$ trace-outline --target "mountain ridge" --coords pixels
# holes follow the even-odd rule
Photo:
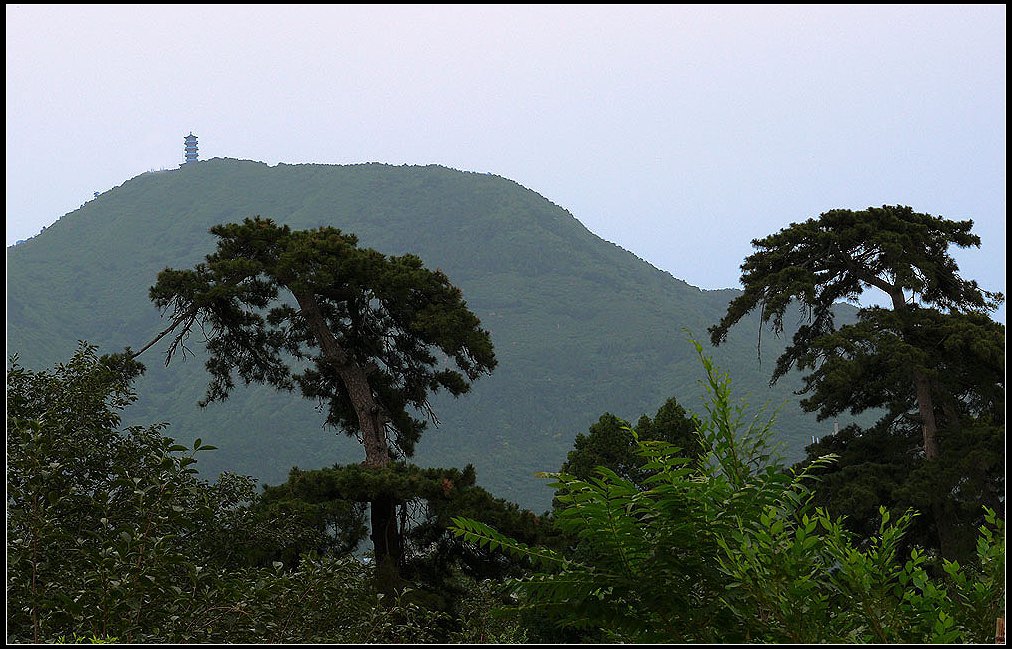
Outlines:
[[[736,289],[706,290],[694,287],[619,246],[598,237],[561,206],[506,177],[445,167],[364,163],[355,165],[283,164],[216,158],[170,170],[145,172],[99,195],[34,237],[8,248],[8,353],[20,351],[23,365],[39,367],[68,359],[79,338],[99,345],[102,353],[142,345],[166,325],[147,298],[147,290],[163,267],[189,268],[214,250],[210,226],[258,215],[301,229],[329,225],[358,236],[361,245],[388,254],[417,254],[428,267],[443,269],[491,333],[500,367],[457,401],[437,395],[433,403],[443,425],[423,435],[415,461],[421,464],[476,465],[480,482],[497,494],[530,507],[548,506],[552,493],[532,474],[559,468],[574,437],[607,411],[633,421],[643,414],[652,415],[665,399],[675,395],[687,409],[699,411],[701,369],[687,335],[705,341],[706,328],[720,317]],[[200,461],[206,471],[232,470],[279,483],[293,464],[308,468],[362,460],[356,442],[321,429],[322,415],[302,399],[255,386],[238,389],[228,403],[196,408],[206,383],[197,340],[192,343],[197,357],[162,368],[157,347],[141,357],[150,370],[136,385],[140,398],[128,418],[139,423],[170,422],[169,434],[182,440],[199,437],[221,449]],[[756,327],[742,326],[719,348],[706,350],[753,402],[782,404],[782,437],[789,457],[798,458],[810,432],[827,429],[797,407],[797,377],[772,389],[767,388],[769,365],[756,363]],[[774,359],[783,341],[763,340],[763,358]]]

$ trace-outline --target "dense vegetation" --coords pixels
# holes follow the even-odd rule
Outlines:
[[[970,224],[914,213],[909,207],[835,210],[756,242],[742,267],[744,292],[710,302],[573,228],[573,220],[550,209],[510,211],[524,226],[454,235],[468,228],[435,207],[451,193],[408,183],[409,193],[387,214],[407,214],[406,204],[456,246],[443,259],[467,259],[462,289],[409,250],[400,255],[360,247],[358,236],[319,222],[300,230],[267,218],[212,226],[218,249],[185,270],[163,269],[148,295],[170,319],[123,344],[80,343],[50,369],[32,369],[15,353],[7,365],[8,642],[988,642],[1004,613],[1004,327],[988,317],[1001,298],[960,277],[948,246],[979,245]],[[759,340],[759,354],[776,353],[772,382],[785,381],[799,390],[801,408],[820,418],[868,415],[810,447],[806,459],[781,457],[779,422],[732,395],[730,373],[719,370],[710,350],[662,338],[649,344],[601,329],[615,314],[578,300],[607,286],[640,310],[618,319],[635,329],[666,311],[651,308],[674,301],[682,325],[710,318],[714,348],[740,355],[747,338],[732,331],[750,319],[791,337],[787,347]],[[212,404],[181,445],[167,435],[168,423],[136,424],[140,389],[196,401],[185,362],[183,384],[163,372],[151,381],[130,345],[168,340],[166,361],[200,355],[205,406],[228,399],[250,453],[271,469],[264,486],[240,471],[197,471],[222,438],[238,446],[239,437],[218,430]],[[116,319],[81,293],[91,270],[68,263],[12,300],[21,328],[17,341],[38,340],[37,357],[59,353],[60,336],[48,338],[23,323],[44,321],[48,300],[64,300],[66,321],[50,329],[111,325]],[[560,467],[538,514],[478,484],[481,466],[494,466],[504,476]],[[568,427],[562,454],[559,440],[517,433],[511,424],[547,413],[537,399],[567,400],[567,408],[602,416]],[[363,445],[365,462],[345,463],[347,452],[281,475],[323,423]],[[461,175],[440,169],[416,170],[377,191],[394,174],[382,165],[339,170],[366,196],[387,195],[417,174],[452,185]],[[432,399],[439,390],[489,407],[490,425],[510,452],[489,453],[482,428],[458,413],[460,403]],[[261,166],[238,165],[267,185],[282,179],[332,189],[333,168],[261,175]],[[234,162],[202,163],[200,172],[178,172],[199,190],[235,176]],[[837,307],[872,287],[887,292],[893,306],[846,311]],[[515,206],[532,198],[530,192],[477,194],[484,208]],[[434,441],[464,462],[411,464]],[[108,243],[69,221],[53,241]],[[527,373],[471,391],[471,382],[498,367]],[[119,303],[125,337],[149,320]],[[315,425],[304,426],[292,402],[318,401]],[[425,435],[424,418],[438,413],[453,424],[441,435]],[[520,265],[505,270],[489,250],[524,252]],[[634,426],[609,405],[639,403]],[[508,236],[482,253],[459,244]],[[686,358],[705,373],[689,391]],[[43,262],[47,254],[20,258],[19,273]],[[704,395],[702,412],[684,408],[686,395]],[[133,282],[119,282],[108,295],[130,297]],[[517,301],[500,306],[512,273]],[[485,190],[506,188],[501,179],[478,178]],[[433,232],[414,224],[418,246]],[[676,390],[663,373],[678,370]],[[795,328],[784,314],[799,307]]]
[[[590,233],[573,215],[539,195],[504,178],[434,166],[348,165],[270,165],[216,158],[176,170],[142,174],[88,202],[30,240],[8,249],[7,348],[18,352],[25,367],[41,369],[68,359],[82,339],[106,351],[141,346],[166,325],[148,299],[148,290],[164,267],[191,268],[216,249],[210,227],[259,215],[298,230],[329,226],[357,235],[360,245],[394,256],[413,254],[445,273],[492,336],[499,364],[493,375],[477,383],[465,400],[437,394],[432,405],[440,415],[440,434],[428,436],[413,460],[423,466],[475,466],[481,484],[496,494],[538,511],[550,507],[551,497],[534,473],[562,464],[577,432],[586,430],[605,410],[629,422],[656,410],[674,394],[685,408],[697,407],[703,395],[695,380],[695,361],[683,344],[683,328],[700,333],[718,319],[737,291],[701,291]],[[276,394],[270,386],[237,387],[227,402],[198,408],[207,386],[204,349],[195,344],[194,358],[165,367],[151,359],[137,383],[138,401],[125,415],[130,423],[170,422],[172,436],[189,445],[197,436],[220,449],[200,462],[201,472],[211,479],[222,470],[251,475],[272,483],[284,481],[291,466],[318,468],[361,460],[361,446],[339,434],[321,434],[321,419],[313,404]],[[781,406],[777,439],[788,459],[802,460],[804,445],[834,428],[802,412],[792,391],[802,384],[795,374],[770,390],[767,367],[756,362],[754,326],[742,325],[712,355],[735,375],[739,389],[756,401]],[[784,344],[770,335],[763,340],[764,356],[776,357]],[[164,342],[144,355],[164,354]],[[844,414],[841,427],[853,420]]]
[[[564,473],[555,474],[557,509],[552,517],[535,517],[473,488],[468,472],[392,468],[400,481],[429,513],[414,528],[416,569],[398,591],[384,595],[376,587],[371,564],[349,551],[359,529],[349,492],[369,488],[351,467],[292,475],[287,484],[258,494],[251,480],[226,473],[210,484],[195,475],[195,454],[213,450],[198,442],[188,449],[163,436],[159,427],[120,429],[120,412],[134,399],[131,384],[142,368],[123,355],[100,357],[84,344],[67,364],[36,373],[11,360],[7,389],[8,467],[8,642],[62,642],[88,639],[163,643],[380,642],[987,642],[1004,607],[1004,521],[986,509],[973,560],[964,565],[918,549],[900,549],[914,511],[892,520],[883,508],[878,533],[864,539],[853,535],[830,513],[813,506],[811,471],[794,472],[770,460],[769,438],[773,421],[764,423],[731,397],[729,378],[715,369],[698,347],[712,396],[704,417],[694,416],[700,445],[695,460],[665,441],[634,442],[643,462],[635,482],[603,466],[588,480]],[[454,543],[445,526],[452,517],[451,531],[467,543]]]
[[[88,638],[164,643],[185,642],[424,642],[465,636],[469,631],[450,615],[474,596],[483,602],[483,589],[467,580],[509,574],[510,564],[460,546],[445,529],[450,516],[468,514],[506,528],[532,541],[547,538],[536,531],[537,519],[473,486],[474,472],[390,467],[381,487],[388,493],[393,484],[426,506],[432,520],[411,527],[416,592],[404,587],[384,596],[374,586],[373,567],[354,552],[363,525],[348,507],[364,499],[353,494],[370,489],[360,466],[291,475],[288,483],[259,494],[254,479],[225,472],[212,484],[196,476],[196,454],[215,450],[199,441],[187,448],[164,436],[160,426],[121,428],[121,413],[135,398],[131,383],[144,368],[124,354],[99,357],[94,347],[83,343],[70,361],[47,371],[30,371],[11,358],[7,383],[8,472],[7,477],[7,636],[9,642],[49,642]]]
[[[745,406],[732,398],[729,379],[702,356],[712,397],[705,417],[696,419],[702,451],[697,459],[687,458],[679,447],[663,441],[643,441],[637,445],[647,477],[634,482],[602,466],[592,478],[580,478],[564,472],[552,475],[557,493],[556,525],[561,532],[579,540],[567,553],[525,544],[480,522],[464,518],[455,519],[454,533],[476,544],[531,561],[531,575],[510,581],[515,610],[541,614],[561,627],[581,630],[589,637],[611,642],[798,643],[983,643],[993,640],[996,620],[1004,615],[1004,520],[985,508],[974,559],[968,566],[935,557],[916,547],[904,554],[901,541],[916,512],[907,512],[893,520],[883,507],[877,531],[866,538],[849,533],[840,519],[813,505],[813,471],[835,459],[827,456],[798,473],[770,461],[769,437],[773,421],[750,416]]]

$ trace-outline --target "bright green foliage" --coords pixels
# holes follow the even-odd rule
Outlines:
[[[82,644],[86,643],[91,644],[115,644],[119,642],[117,638],[113,637],[107,638],[101,638],[93,636],[87,637],[75,634],[70,638],[62,636],[54,640],[54,644]]]
[[[718,373],[696,347],[708,371],[707,388],[712,394],[708,419],[696,425],[704,451],[697,460],[684,458],[678,447],[661,441],[639,443],[643,471],[650,476],[638,485],[603,467],[587,481],[565,473],[554,474],[557,502],[556,525],[577,540],[573,555],[527,546],[473,521],[455,519],[454,531],[468,540],[532,559],[542,570],[530,578],[515,582],[522,606],[544,611],[564,626],[602,630],[614,640],[637,642],[707,642],[743,640],[746,634],[734,624],[733,612],[721,601],[724,586],[719,564],[720,540],[737,527],[737,521],[775,504],[801,500],[807,492],[801,477],[772,470],[763,459],[769,456],[768,425],[754,420],[741,429],[746,413],[744,406],[729,402],[729,380]]]
[[[883,509],[878,533],[865,543],[844,529],[839,520],[812,505],[811,473],[796,473],[771,463],[770,424],[747,418],[743,405],[731,403],[729,378],[717,372],[696,346],[705,366],[711,399],[698,426],[705,453],[696,461],[681,457],[675,448],[662,442],[643,442],[639,448],[650,476],[637,485],[602,467],[591,480],[556,473],[557,526],[579,540],[570,554],[525,545],[473,520],[455,519],[453,532],[474,543],[530,559],[537,571],[532,577],[513,581],[519,609],[544,611],[559,625],[600,630],[615,642],[979,642],[993,632],[994,620],[1004,605],[1004,524],[991,511],[981,531],[977,560],[970,571],[945,561],[945,578],[934,578],[925,570],[925,553],[916,549],[904,560],[899,550],[911,513],[893,523]],[[833,460],[827,457],[808,468],[809,472]]]
[[[984,643],[992,639],[995,619],[1002,615],[1004,604],[1004,522],[988,509],[986,525],[981,526],[976,560],[971,569],[965,569],[956,562],[943,561],[944,575],[940,580],[928,574],[926,553],[916,547],[904,556],[902,538],[914,515],[908,511],[893,524],[887,511],[882,507],[878,533],[861,541],[822,509],[806,507],[786,515],[771,509],[721,543],[724,552],[720,559],[722,569],[729,579],[727,599],[753,642],[778,643],[870,642],[875,643]]]

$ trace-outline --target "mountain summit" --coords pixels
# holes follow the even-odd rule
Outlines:
[[[229,159],[214,159],[135,177],[69,213],[39,235],[8,249],[8,355],[19,353],[22,365],[39,368],[69,359],[79,339],[97,344],[102,353],[140,347],[166,326],[146,295],[162,268],[190,268],[215,249],[209,227],[258,215],[300,229],[329,225],[358,236],[361,245],[388,254],[416,253],[427,267],[444,271],[491,334],[500,365],[459,399],[437,397],[433,404],[441,422],[424,435],[413,462],[444,466],[475,465],[481,483],[497,495],[534,509],[546,508],[553,494],[534,473],[559,469],[576,436],[607,411],[634,422],[674,395],[687,410],[700,410],[702,369],[687,336],[706,341],[706,328],[718,321],[736,290],[701,291],[593,234],[567,211],[507,178],[434,166],[267,164]],[[293,465],[310,468],[361,461],[361,448],[336,431],[322,429],[324,414],[296,394],[279,394],[263,386],[237,387],[228,402],[198,408],[207,380],[201,343],[196,335],[190,340],[193,356],[164,368],[158,345],[141,356],[149,371],[136,385],[140,400],[126,413],[131,423],[169,422],[168,434],[183,442],[198,437],[220,449],[200,458],[204,472],[235,471],[271,483],[282,482]],[[771,389],[767,385],[772,366],[756,361],[756,326],[740,326],[722,347],[706,351],[731,376],[739,396],[780,409],[777,428],[787,459],[799,459],[811,437],[827,430],[798,407],[796,376]],[[782,342],[765,335],[763,359],[775,360]]]

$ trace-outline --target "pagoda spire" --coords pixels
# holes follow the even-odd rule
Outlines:
[[[184,160],[183,164],[187,164],[195,162],[198,160],[198,155],[197,136],[191,132],[186,136],[184,138]]]

